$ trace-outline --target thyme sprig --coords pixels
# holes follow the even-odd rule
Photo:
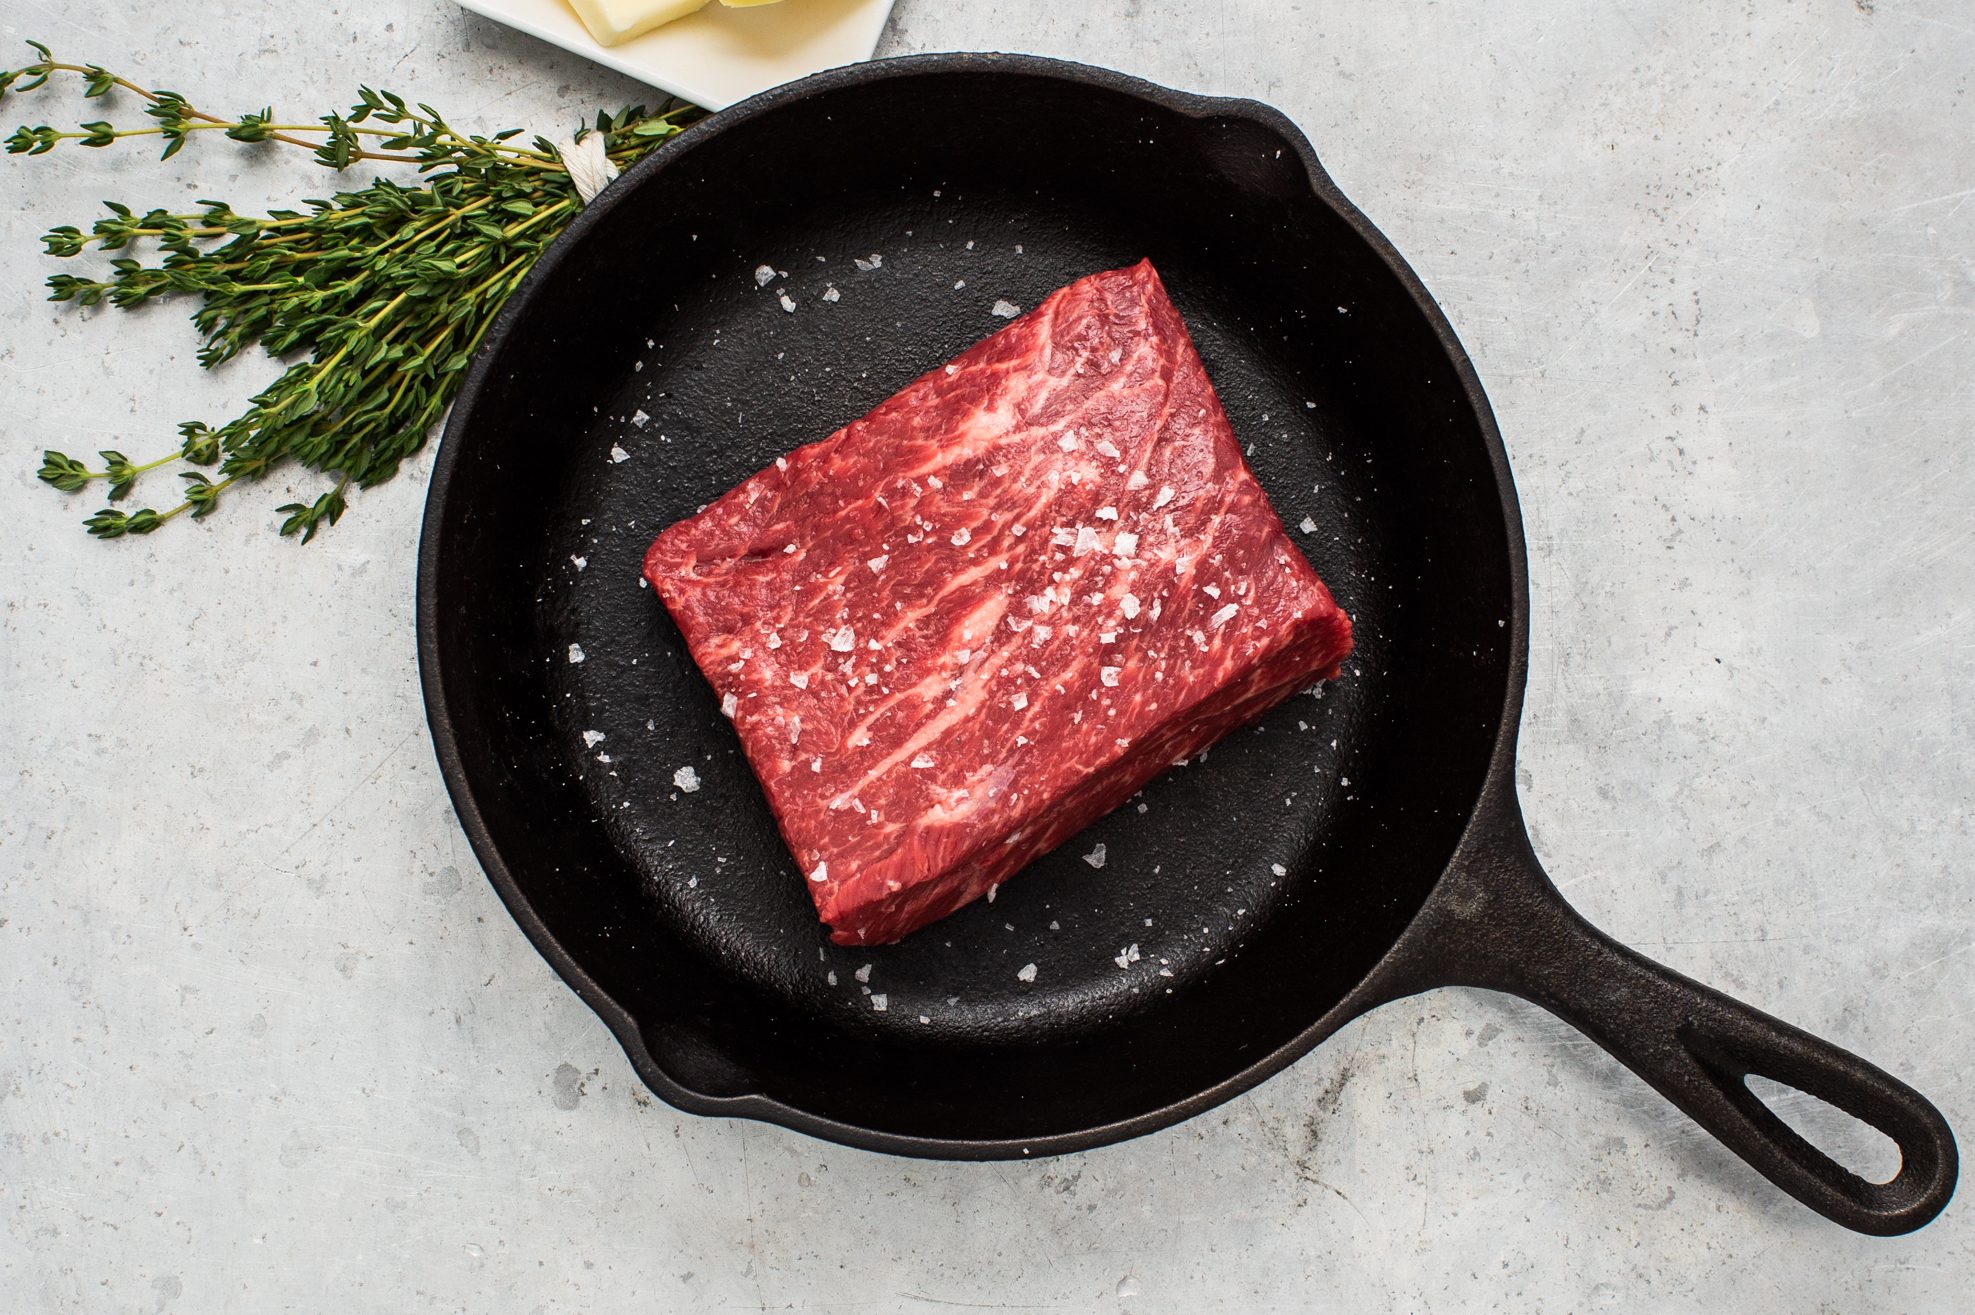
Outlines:
[[[147,88],[98,65],[58,62],[45,44],[29,42],[38,58],[20,69],[0,70],[0,99],[41,88],[59,74],[77,78],[85,99],[134,98],[149,122],[139,127],[94,120],[74,127],[20,126],[3,140],[7,153],[31,156],[69,147],[100,148],[130,139],[159,138],[166,160],[204,131],[249,145],[274,144],[306,150],[320,166],[340,171],[365,162],[414,166],[415,184],[377,176],[366,186],[256,217],[204,199],[192,211],[136,210],[113,201],[87,229],[62,225],[42,236],[49,255],[66,258],[150,248],[156,256],[113,255],[103,276],[56,274],[48,280],[51,300],[129,309],[169,295],[195,296],[200,364],[211,369],[255,344],[290,364],[238,417],[220,424],[184,421],[175,451],[140,463],[106,449],[100,469],[52,449],[44,453],[39,478],[66,493],[105,483],[109,503],[122,502],[146,473],[183,463],[178,502],[163,509],[103,507],[83,523],[98,538],[148,533],[184,513],[199,520],[217,508],[223,492],[294,463],[324,477],[330,485],[310,500],[278,506],[280,534],[307,542],[344,514],[350,488],[374,488],[424,445],[503,302],[583,204],[553,143],[512,129],[485,136],[460,132],[430,106],[363,86],[350,110],[303,123],[279,118],[271,107],[231,117],[208,113],[176,91]],[[597,115],[592,127],[620,168],[652,150],[699,115],[697,108],[674,101],[655,113],[638,106]]]

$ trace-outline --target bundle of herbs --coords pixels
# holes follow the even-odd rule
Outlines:
[[[292,465],[319,474],[327,487],[310,501],[279,506],[279,533],[307,542],[344,513],[349,490],[382,484],[428,440],[500,306],[584,204],[557,146],[541,136],[522,145],[518,128],[483,136],[459,132],[431,107],[364,86],[351,109],[309,122],[286,122],[270,108],[232,116],[208,113],[176,91],[147,88],[96,65],[60,62],[45,45],[31,41],[35,61],[0,73],[0,101],[70,79],[85,97],[142,112],[142,126],[91,120],[72,129],[23,125],[4,138],[7,153],[26,156],[153,137],[167,160],[199,134],[216,133],[251,148],[296,147],[332,171],[374,164],[407,166],[408,184],[377,176],[368,185],[258,216],[239,213],[223,201],[202,201],[189,213],[105,203],[107,213],[88,227],[58,226],[41,239],[55,257],[115,252],[100,277],[59,273],[49,279],[52,300],[127,309],[167,296],[192,296],[202,366],[215,367],[253,344],[288,363],[279,377],[230,422],[182,422],[176,449],[148,462],[103,450],[100,469],[53,449],[44,453],[40,478],[68,494],[104,484],[109,504],[83,522],[99,538],[148,533],[184,513],[199,519],[217,509],[225,493]],[[650,152],[702,113],[676,101],[652,113],[639,106],[595,117],[604,155],[619,169]],[[182,485],[169,506],[125,508],[142,477],[175,465]]]

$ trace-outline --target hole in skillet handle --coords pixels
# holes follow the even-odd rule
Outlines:
[[[1871,1184],[1886,1184],[1898,1174],[1902,1161],[1897,1144],[1884,1133],[1830,1103],[1758,1073],[1748,1074],[1744,1084],[1769,1110],[1812,1145]]]
[[[1530,846],[1512,793],[1498,787],[1484,804],[1441,884],[1388,961],[1388,997],[1455,983],[1504,991],[1535,1002],[1576,1026],[1782,1190],[1833,1221],[1867,1235],[1890,1236],[1911,1232],[1935,1218],[1952,1198],[1958,1174],[1958,1150],[1951,1130],[1939,1111],[1915,1090],[1861,1058],[1653,962],[1599,932],[1573,910],[1544,873]],[[1872,1182],[1833,1159],[1781,1119],[1747,1084],[1752,1074],[1814,1097],[1882,1133],[1898,1146],[1899,1170],[1884,1182]]]

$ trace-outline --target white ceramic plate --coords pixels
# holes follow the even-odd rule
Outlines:
[[[457,0],[463,7],[620,71],[708,109],[720,110],[753,94],[818,71],[870,59],[894,0],[790,0],[760,7],[731,9],[719,3],[611,48],[596,42],[564,0]]]

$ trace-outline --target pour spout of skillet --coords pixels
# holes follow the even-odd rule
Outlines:
[[[1867,1061],[1646,958],[1593,927],[1568,904],[1545,873],[1533,850],[1512,792],[1499,791],[1483,807],[1442,883],[1386,963],[1394,997],[1445,984],[1500,990],[1542,1005],[1599,1044],[1785,1192],[1834,1221],[1863,1233],[1886,1236],[1908,1233],[1933,1220],[1953,1197],[1959,1153],[1951,1130],[1939,1110],[1915,1090]],[[1901,1169],[1886,1182],[1871,1182],[1838,1163],[1783,1122],[1748,1088],[1749,1076],[1769,1078],[1821,1099],[1891,1137],[1900,1151]]]

